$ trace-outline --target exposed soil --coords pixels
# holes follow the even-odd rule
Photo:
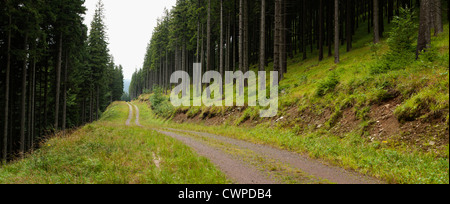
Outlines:
[[[342,136],[353,131],[358,131],[371,142],[383,142],[393,146],[405,145],[412,149],[417,149],[425,152],[436,151],[445,148],[449,141],[448,127],[442,119],[422,120],[409,121],[402,123],[398,120],[394,113],[395,109],[402,103],[401,97],[397,97],[390,100],[373,105],[370,108],[367,115],[368,126],[364,127],[361,126],[363,120],[356,116],[355,108],[351,107],[344,110],[336,123],[330,130],[334,134],[338,136]],[[239,126],[252,127],[264,122],[268,122],[273,126],[294,129],[298,134],[302,134],[322,128],[327,128],[325,124],[332,117],[332,111],[328,109],[324,109],[321,113],[314,113],[311,109],[306,109],[301,112],[298,111],[298,107],[295,106],[285,109],[282,116],[275,117],[270,119],[248,119],[242,122]],[[184,123],[186,122],[207,125],[222,125],[226,123],[233,125],[236,120],[240,117],[246,108],[229,108],[224,114],[216,115],[212,115],[207,111],[203,113],[199,113],[192,117],[188,117],[186,112],[179,112],[172,120],[178,123]]]

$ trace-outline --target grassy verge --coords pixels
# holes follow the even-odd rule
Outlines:
[[[163,184],[186,183],[200,184],[205,183],[228,183],[227,178],[206,159],[195,154],[188,147],[177,141],[153,131],[134,126],[126,127],[125,122],[128,115],[128,106],[124,103],[113,103],[100,121],[87,125],[69,136],[50,139],[38,150],[23,160],[6,165],[0,168],[0,183],[76,183],[90,183],[97,184],[108,183],[119,184],[138,183]],[[159,168],[154,162],[159,161]]]
[[[144,124],[157,128],[166,127],[205,132],[222,135],[255,143],[270,145],[275,147],[308,155],[311,158],[324,160],[349,169],[353,169],[361,173],[379,178],[389,183],[449,183],[449,165],[448,158],[438,158],[432,154],[417,152],[409,152],[396,148],[390,147],[390,144],[384,143],[369,143],[366,138],[362,138],[359,134],[353,132],[345,135],[344,137],[336,136],[325,130],[304,135],[298,135],[292,130],[286,129],[270,128],[265,123],[252,128],[223,125],[213,126],[206,126],[201,124],[185,123],[181,124],[162,119],[153,119],[149,117]],[[141,109],[145,110],[148,105],[143,103],[137,103]]]
[[[448,141],[449,111],[449,52],[448,48],[449,38],[449,27],[446,23],[444,33],[432,39],[432,49],[417,60],[399,61],[380,60],[389,50],[388,43],[384,40],[378,47],[368,46],[372,39],[365,31],[358,31],[352,52],[346,52],[344,46],[341,50],[341,64],[335,65],[332,56],[319,63],[315,57],[302,61],[300,55],[288,61],[288,72],[280,83],[279,113],[274,120],[258,119],[259,107],[245,107],[243,111],[235,109],[231,112],[221,107],[180,107],[175,113],[185,113],[188,119],[195,118],[191,123],[175,123],[170,120],[160,119],[148,119],[147,123],[160,127],[164,126],[212,133],[269,145],[306,154],[313,158],[320,159],[379,178],[391,183],[449,183],[449,148]],[[393,127],[384,135],[380,134],[386,127],[381,128],[377,125],[384,118],[390,118],[398,127]],[[216,123],[212,126],[206,125],[209,118],[225,117],[224,122]],[[354,118],[354,124],[346,128],[343,119]],[[383,107],[395,107],[384,112]]]

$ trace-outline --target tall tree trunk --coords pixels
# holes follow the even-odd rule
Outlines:
[[[86,98],[83,97],[82,100],[82,106],[81,111],[82,109],[81,116],[81,125],[84,125],[86,120],[86,108],[85,110],[86,104]]]
[[[26,105],[27,91],[26,93],[27,87],[27,65],[28,59],[27,61],[28,55],[28,33],[26,33],[24,39],[24,49],[25,53],[23,61],[22,72],[22,85],[21,106],[21,118],[20,139],[20,156],[23,158],[25,154],[25,148],[26,140],[25,136],[26,124]]]
[[[281,65],[280,61],[281,61],[280,57],[281,31],[282,18],[281,15],[282,10],[281,5],[281,0],[275,0],[275,28],[274,33],[275,31],[274,40],[274,67],[273,69],[274,71],[278,71],[279,76],[281,76],[281,72],[282,72],[280,65]]]
[[[30,92],[31,100],[30,99],[31,107],[31,123],[29,131],[30,133],[30,145],[31,150],[33,150],[34,144],[35,126],[35,104],[36,86],[36,56],[34,56],[33,59],[33,63],[31,73],[32,74],[31,81],[31,94]],[[36,49],[36,46],[33,48]]]
[[[243,60],[244,72],[250,71],[249,70],[249,37],[248,39],[249,33],[249,24],[248,11],[249,13],[248,6],[248,0],[244,0],[244,27],[243,25],[244,31],[244,35],[243,33],[244,38],[244,42],[243,49],[244,49],[243,54]]]
[[[208,0],[208,8],[207,13],[208,11],[207,18],[207,48],[206,46],[207,52],[207,62],[206,71],[208,71],[212,70],[212,60],[211,43],[211,0]]]
[[[202,34],[201,41],[201,47],[200,49],[201,53],[200,57],[201,56],[200,60],[202,69],[201,72],[203,75],[203,71],[205,68],[204,64],[205,60],[204,42],[204,26],[202,23],[201,28],[202,32],[201,36]]]
[[[200,57],[200,30],[201,28],[200,19],[201,18],[200,13],[197,17],[197,39],[196,56],[196,63],[199,63]],[[198,8],[202,7],[201,6],[200,0],[198,0]]]
[[[416,54],[417,59],[418,57],[422,51],[426,51],[426,49],[428,49],[431,42],[431,37],[429,21],[429,14],[430,0],[421,0],[420,5],[420,14],[419,31],[417,47]]]
[[[328,52],[328,57],[332,57],[332,47],[333,29],[332,22],[333,18],[333,14],[334,10],[333,9],[334,5],[332,1],[330,0],[328,0],[327,3],[327,34]]]
[[[307,45],[306,41],[307,37],[307,31],[306,33],[307,26],[306,21],[307,23],[307,14],[306,5],[307,0],[302,0],[303,4],[302,5],[302,21],[301,26],[302,40],[301,45],[303,53],[303,60],[306,60],[307,58],[307,51],[306,47]]]
[[[281,41],[280,48],[280,64],[281,70],[279,80],[282,80],[284,77],[284,73],[288,72],[287,71],[287,14],[286,10],[287,10],[286,6],[286,2],[285,0],[281,0],[281,10],[282,8],[281,17],[282,24],[280,31],[281,38],[280,43]]]
[[[219,68],[222,78],[224,75],[224,52],[223,54],[224,48],[223,46],[224,42],[224,27],[223,10],[223,0],[220,0],[220,31],[219,52],[219,60],[220,60],[219,64]]]
[[[374,42],[375,44],[380,42],[380,33],[379,28],[380,30],[379,19],[379,5],[378,0],[373,0],[374,3],[372,4],[374,5],[373,8],[374,30]]]
[[[10,12],[8,13],[9,19],[8,27],[7,58],[6,70],[5,91],[5,104],[4,123],[3,141],[2,154],[2,162],[4,163],[7,161],[8,133],[9,108],[9,101],[10,95],[9,97],[10,87],[10,78],[11,58],[11,38],[12,32],[11,34],[12,18]]]
[[[260,50],[259,54],[260,58],[259,63],[259,70],[261,71],[265,71],[265,36],[266,28],[265,30],[266,8],[266,0],[261,0],[261,14],[260,41]]]
[[[393,20],[394,12],[394,1],[392,0],[388,0],[388,23],[389,23]]]
[[[207,72],[211,70],[212,70],[212,58],[213,58],[211,50],[211,0],[208,0],[207,23],[207,63],[206,70]],[[208,87],[206,91],[208,96],[209,94],[210,96],[210,91]]]
[[[335,9],[334,13],[335,15],[334,19],[335,29],[334,47],[335,51],[335,62],[336,64],[340,62],[339,55],[339,31],[340,33],[339,26],[339,0],[335,0]]]
[[[183,71],[187,72],[186,61],[186,44],[183,38],[182,53],[182,60],[181,58],[182,63],[181,67]],[[188,88],[186,83],[183,83],[182,86],[183,90],[182,95],[183,97],[186,96],[187,90]],[[160,62],[160,75],[162,76],[163,67]],[[183,74],[183,81],[185,81],[187,80]],[[162,58],[160,61],[162,62]],[[161,85],[163,84],[162,82]],[[160,55],[161,57],[161,54]],[[162,77],[161,78],[162,80]]]
[[[322,61],[324,57],[323,50],[323,17],[323,8],[324,10],[323,0],[320,0],[319,3],[320,4],[319,11],[319,23],[318,21],[319,27],[319,61]]]
[[[434,19],[435,31],[435,36],[436,36],[444,31],[443,27],[442,16],[442,4],[441,0],[434,0],[435,20]]]
[[[69,58],[68,56],[68,52],[66,49],[65,56],[65,62],[64,77],[64,81],[63,98],[63,106],[62,125],[62,129],[64,136],[66,132],[66,128],[67,106],[67,97],[68,75],[68,62]]]
[[[346,23],[345,21],[346,27],[346,34],[347,48],[347,52],[351,51],[352,49],[352,26],[353,28],[352,22],[351,20],[353,16],[352,15],[353,11],[352,13],[353,8],[352,1],[350,0],[346,0]]]
[[[239,0],[239,69],[240,71],[244,71],[244,56],[244,33],[244,0]]]
[[[62,49],[63,35],[61,31],[59,35],[58,48],[58,55],[56,69],[56,88],[55,105],[55,109],[54,126],[55,130],[58,130],[59,124],[59,108],[60,94],[61,76],[62,56]]]
[[[89,122],[93,122],[93,102],[94,98],[93,93],[94,92],[93,89],[94,89],[91,85],[90,89],[89,104]],[[131,94],[130,92],[130,96],[132,96],[132,92]],[[134,97],[130,97],[132,98]]]
[[[232,48],[231,41],[230,43],[231,33],[231,12],[229,12],[228,15],[227,29],[226,44],[227,45],[226,50],[226,58],[225,69],[226,71],[230,71],[230,59]]]
[[[96,116],[96,120],[100,119],[99,118],[100,112],[99,113],[100,109],[100,94],[99,85],[97,85],[96,92],[97,95],[96,100],[96,108],[95,112]],[[136,95],[137,98],[140,95]]]

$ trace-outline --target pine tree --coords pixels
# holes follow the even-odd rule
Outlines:
[[[335,4],[334,2],[335,8],[334,14],[335,34],[334,40],[335,52],[335,62],[336,64],[340,62],[339,55],[339,39],[340,41],[339,34],[340,33],[339,26],[339,0],[335,0]]]
[[[429,21],[430,21],[429,16],[430,18],[430,0],[421,0],[420,3],[420,12],[419,33],[417,46],[416,55],[418,57],[422,51],[427,51],[425,50],[429,48],[431,41],[431,36],[430,32],[431,32]]]
[[[378,0],[373,0],[374,3],[372,4],[374,5],[373,8],[374,12],[373,10],[374,28],[374,42],[375,44],[380,42],[380,32],[379,15],[379,5]]]
[[[104,17],[104,6],[101,0],[99,0],[94,16],[94,18],[91,24],[91,28],[90,33],[88,39],[88,51],[90,56],[89,65],[90,69],[92,69],[92,76],[95,81],[90,90],[91,92],[91,101],[95,100],[95,110],[93,110],[91,114],[95,114],[95,118],[98,119],[99,117],[99,111],[101,110],[101,106],[105,107],[107,103],[103,97],[106,89],[104,81],[105,81],[105,74],[109,61],[108,46],[106,34],[106,29],[105,25],[103,21]],[[91,109],[94,107],[94,104],[92,104]]]

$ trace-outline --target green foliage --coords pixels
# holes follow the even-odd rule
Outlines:
[[[252,120],[258,117],[259,111],[259,109],[255,107],[247,107],[243,114],[235,121],[235,125],[239,125],[243,123],[248,120]]]
[[[131,101],[131,100],[128,93],[124,92],[122,96],[121,97],[121,101],[126,101],[127,102]]]
[[[400,8],[400,15],[394,17],[392,21],[393,25],[391,32],[389,32],[389,37],[387,43],[390,49],[390,54],[401,54],[413,52],[415,51],[415,47],[412,45],[415,41],[418,26],[416,22],[415,16],[415,12],[411,9],[405,8]]]
[[[318,82],[318,86],[316,90],[316,96],[320,97],[324,96],[328,93],[334,91],[334,90],[339,83],[339,79],[340,80],[338,75],[336,72],[332,72],[327,78]]]
[[[411,9],[407,9],[401,8],[399,16],[395,16],[392,22],[393,26],[388,38],[387,43],[389,47],[389,51],[380,58],[378,62],[370,67],[370,73],[374,75],[376,74],[385,73],[391,70],[396,70],[404,68],[415,60],[415,47],[413,46],[415,38],[417,31],[417,24],[415,20],[415,14]],[[377,50],[376,46],[374,44],[372,49]],[[377,51],[373,51],[375,52],[378,60],[378,55]]]
[[[167,97],[163,95],[163,90],[161,87],[155,86],[154,88],[154,92],[155,93],[150,96],[150,100],[151,106],[155,114],[162,117],[167,118],[171,117],[175,112],[175,109]]]
[[[446,92],[438,88],[427,88],[413,96],[400,106],[394,112],[397,117],[399,121],[404,122],[409,121],[413,121],[419,118],[425,119],[429,119],[438,118],[444,116],[444,114],[448,114],[449,108],[449,99],[448,90]]]

